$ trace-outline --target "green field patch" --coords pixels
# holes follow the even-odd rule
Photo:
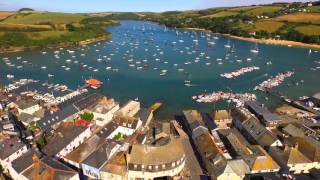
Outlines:
[[[55,24],[65,24],[79,22],[88,16],[81,14],[58,13],[32,13],[28,14],[19,14],[12,16],[3,21],[6,23],[25,24],[38,24],[47,23],[49,22]]]
[[[228,9],[228,11],[237,12],[243,12],[251,10],[258,8],[260,7],[258,6],[245,6],[241,7],[237,7]]]
[[[237,12],[226,11],[223,11],[213,14],[205,16],[200,17],[202,18],[214,18],[225,17],[234,16],[240,14]]]
[[[261,15],[274,13],[280,10],[281,8],[282,10],[282,7],[276,6],[260,6],[262,7],[258,7],[248,11],[243,14],[256,16]]]

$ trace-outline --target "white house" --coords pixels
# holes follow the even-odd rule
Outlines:
[[[0,162],[2,167],[4,168],[5,172],[7,172],[7,169],[10,165],[11,167],[11,162],[23,155],[23,154],[27,152],[27,147],[23,142],[22,143],[18,137],[12,137],[14,138],[6,139],[0,142],[1,151],[0,152]]]
[[[114,115],[120,108],[119,104],[113,101],[113,99],[109,100],[108,99],[108,103],[104,105],[100,104],[99,104],[94,108],[90,111],[93,113],[96,124],[96,125],[101,126],[103,126],[109,123],[112,119]]]
[[[92,135],[90,127],[80,126],[76,126],[72,123],[62,123],[54,133],[54,135],[48,138],[47,141],[47,145],[44,147],[43,152],[48,156],[62,158],[66,155],[71,152],[82,143]]]

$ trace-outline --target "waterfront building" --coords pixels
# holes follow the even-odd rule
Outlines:
[[[66,155],[71,152],[91,136],[91,131],[90,127],[81,126],[77,126],[70,122],[65,122],[60,125],[57,129],[52,132],[54,134],[47,135],[46,140],[47,140],[47,144],[43,149],[43,151],[47,156],[52,157],[62,158]]]
[[[223,135],[224,139],[227,141],[228,148],[232,153],[231,154],[234,159],[243,159],[247,164],[250,169],[251,170],[247,173],[250,174],[263,173],[274,172],[278,172],[280,169],[280,167],[264,149],[259,145],[252,145],[242,136],[240,132],[235,129],[228,129],[224,130],[219,130],[219,133]]]
[[[259,122],[259,120],[255,118],[253,114],[252,114],[247,110],[243,108],[236,108],[238,109],[233,109],[234,119],[234,124],[237,129],[246,137],[249,142],[253,144],[257,143],[261,145],[263,147],[267,149],[272,146],[282,146],[282,142],[271,132]]]
[[[36,101],[32,100],[20,99],[22,100],[19,100],[8,105],[11,107],[13,107],[17,108],[19,114],[24,113],[32,115],[32,114],[41,109],[41,107]]]
[[[96,125],[100,126],[104,126],[105,125],[111,121],[116,111],[120,110],[119,103],[115,102],[114,99],[108,99],[105,97],[103,97],[101,101],[95,106],[92,109],[88,109],[88,111],[92,112],[94,116],[94,118]]]
[[[162,177],[173,177],[177,175],[181,172],[185,165],[185,155],[184,151],[181,146],[181,139],[168,136],[167,137],[158,139],[155,144],[134,144],[131,149],[128,153],[128,179],[152,179]]]
[[[1,147],[0,156],[0,161],[1,165],[4,169],[5,173],[6,172],[9,170],[6,168],[11,166],[11,162],[23,155],[23,154],[27,152],[28,149],[27,148],[26,144],[25,144],[17,137],[12,137],[8,139],[4,139],[0,141],[0,149]]]
[[[199,136],[203,134],[206,134],[209,130],[206,126],[204,122],[200,113],[196,110],[187,110],[183,111],[184,116],[186,120],[186,126],[189,131],[189,134],[191,134],[193,139],[195,139]]]
[[[230,112],[226,110],[217,110],[212,113],[212,118],[217,126],[218,129],[230,128],[232,124],[232,118]]]
[[[133,117],[139,112],[140,108],[140,102],[132,100],[131,100],[125,104],[121,109],[117,111],[117,115],[124,116]]]
[[[260,102],[254,101],[248,101],[246,102],[245,103],[245,107],[259,119],[265,126],[270,127],[274,127],[280,123],[281,121],[280,117],[276,114],[275,113],[271,113],[268,108],[265,107],[265,105],[258,103]]]
[[[48,114],[47,114],[41,119],[37,122],[42,130],[45,131],[49,130],[54,127],[58,127],[60,123],[66,120],[72,120],[76,118],[79,111],[79,109],[74,105],[72,104],[65,107],[61,109],[56,112],[51,112]]]

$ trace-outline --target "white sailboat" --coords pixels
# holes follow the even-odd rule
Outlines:
[[[251,53],[255,53],[255,54],[259,53],[259,51],[257,43],[256,42],[255,48],[250,50]]]

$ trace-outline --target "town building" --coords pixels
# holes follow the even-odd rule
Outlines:
[[[40,159],[32,150],[30,150],[23,156],[14,161],[12,166],[10,170],[10,175],[11,175],[13,179],[25,180],[44,179],[54,179],[75,180],[79,180],[79,173],[66,166],[58,161],[48,157],[44,157]]]
[[[81,163],[81,167],[84,175],[85,175],[91,178],[97,179],[101,179],[100,170],[107,162],[110,158],[118,152],[123,143],[109,139],[110,140],[107,140],[101,145],[92,153]]]
[[[104,126],[105,125],[111,121],[116,111],[120,110],[119,103],[115,102],[114,99],[108,99],[105,97],[103,97],[99,102],[97,105],[90,109],[88,109],[88,111],[93,113],[96,125],[100,126]]]
[[[212,118],[217,126],[218,129],[230,128],[232,124],[232,118],[230,112],[226,110],[217,110],[212,113]]]
[[[62,158],[66,155],[71,152],[91,136],[91,131],[90,127],[82,126],[77,126],[75,125],[71,122],[66,122],[61,124],[60,125],[60,126],[49,135],[48,134],[46,138],[47,144],[43,149],[43,151],[47,156],[52,157]]]
[[[247,164],[250,169],[251,170],[247,173],[249,174],[264,173],[274,172],[278,172],[280,169],[280,167],[264,149],[259,145],[252,145],[242,136],[240,132],[235,129],[231,129],[227,130],[219,130],[219,133],[223,135],[225,140],[227,143],[228,149],[232,152],[231,154],[234,159],[243,159]]]
[[[21,113],[32,114],[41,109],[41,106],[36,101],[32,100],[21,99],[15,102],[10,104],[11,108],[12,106],[17,108],[19,114]]]
[[[183,111],[184,116],[186,120],[185,123],[186,123],[185,125],[187,128],[189,132],[189,134],[191,134],[193,139],[197,138],[199,136],[208,132],[209,131],[204,122],[203,121],[201,114],[196,110],[187,110]]]
[[[25,144],[17,137],[11,137],[13,138],[5,139],[0,141],[0,149],[1,147],[0,156],[0,161],[1,165],[4,169],[5,172],[7,172],[7,169],[10,165],[11,167],[11,162],[23,155],[23,154],[27,152],[28,149],[26,144]]]
[[[317,163],[312,161],[307,158],[305,154],[302,153],[299,149],[299,144],[297,143],[292,146],[290,146],[286,144],[282,147],[271,147],[269,150],[270,155],[274,158],[276,162],[280,165],[283,170],[291,172],[295,174],[305,173],[309,173],[309,171],[317,166]]]
[[[133,117],[139,112],[140,108],[140,102],[132,100],[128,102],[117,112],[118,115],[123,116]]]
[[[162,138],[158,139],[155,144],[134,144],[131,149],[128,153],[128,179],[152,179],[162,177],[173,177],[177,175],[181,172],[185,165],[185,154],[183,148],[182,150],[180,139],[169,136]]]
[[[256,101],[249,101],[245,102],[245,107],[258,118],[261,122],[263,124],[268,127],[274,127],[280,123],[281,121],[280,117],[276,114],[275,113],[271,113],[265,106],[265,105],[260,103]]]
[[[261,145],[262,147],[267,149],[272,146],[282,146],[282,142],[270,131],[260,123],[258,119],[257,119],[247,110],[243,108],[236,108],[238,109],[233,109],[234,119],[234,124],[237,129],[246,137],[249,142],[253,144],[257,143]]]
[[[245,175],[250,172],[250,170],[247,164],[241,159],[239,159],[227,160],[220,156],[218,156],[215,160],[215,164],[213,174],[211,177],[212,179],[223,180],[240,180],[244,179]]]

